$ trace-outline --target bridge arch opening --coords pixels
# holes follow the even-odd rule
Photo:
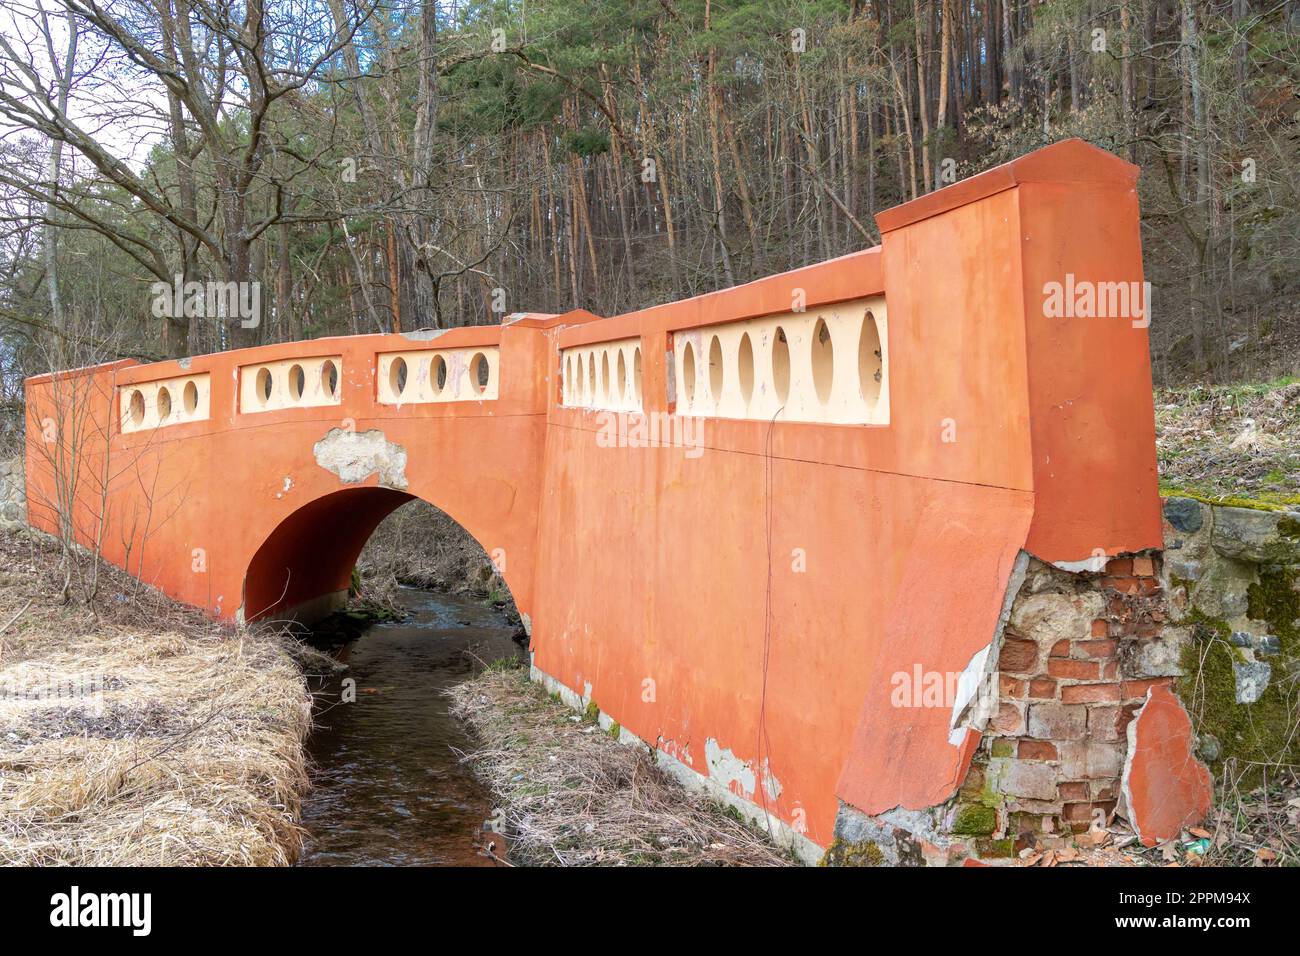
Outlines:
[[[363,564],[368,573],[399,583],[438,589],[456,590],[458,582],[449,579],[461,574],[464,583],[489,594],[500,590],[503,600],[513,603],[512,592],[503,574],[498,574],[481,543],[457,519],[416,495],[380,487],[348,488],[321,496],[293,512],[268,534],[249,562],[244,579],[242,613],[243,620],[292,620],[310,625],[346,605],[354,569]]]

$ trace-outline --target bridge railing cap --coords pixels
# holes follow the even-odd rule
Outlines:
[[[1134,188],[1139,171],[1138,167],[1076,137],[1050,145],[921,197],[877,214],[876,221],[882,234],[941,214],[1022,184],[1032,182],[1107,183]]]

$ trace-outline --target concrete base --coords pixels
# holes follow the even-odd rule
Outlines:
[[[620,721],[618,743],[652,750],[657,766],[687,789],[703,795],[737,811],[752,824],[767,831],[774,843],[792,852],[806,865],[816,866],[826,850],[774,815],[766,812],[758,805],[734,793],[693,768],[631,732]],[[582,714],[590,703],[589,690],[581,695],[558,680],[538,668],[530,662],[530,679],[544,687],[549,694],[557,695],[566,706]],[[598,715],[599,726],[605,731],[614,725],[617,718],[602,711]]]
[[[317,623],[332,614],[346,607],[348,599],[347,589],[321,595],[275,613],[274,621],[291,622],[308,626]]]

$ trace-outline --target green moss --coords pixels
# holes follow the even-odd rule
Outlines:
[[[1283,657],[1295,646],[1291,643],[1297,636],[1296,622],[1300,615],[1300,593],[1296,589],[1300,568],[1268,565],[1260,567],[1258,581],[1248,588],[1248,613],[1251,618],[1266,621],[1282,643]]]
[[[1294,678],[1300,641],[1295,621],[1300,617],[1300,596],[1294,588],[1300,568],[1261,565],[1258,581],[1248,588],[1248,614],[1252,619],[1265,621],[1282,646],[1279,654],[1264,659],[1273,670],[1268,686],[1254,704],[1237,704],[1233,663],[1247,660],[1243,650],[1230,644],[1232,629],[1225,621],[1212,619],[1193,607],[1185,623],[1190,623],[1196,639],[1184,649],[1181,662],[1185,674],[1179,681],[1179,694],[1190,711],[1197,733],[1214,735],[1223,747],[1215,766],[1230,758],[1238,761],[1250,784],[1258,782],[1266,765],[1300,762],[1300,734],[1296,733],[1297,694]]]
[[[1289,516],[1279,519],[1277,526],[1278,532],[1282,536],[1292,540],[1300,540],[1300,521]]]
[[[617,721],[613,721],[607,731],[608,735],[617,742],[619,740],[621,732],[621,726]]]
[[[1289,506],[1300,504],[1300,495],[1288,493],[1284,494],[1268,491],[1259,491],[1255,497],[1245,498],[1229,495],[1220,494],[1192,485],[1177,485],[1161,482],[1158,490],[1162,497],[1182,497],[1196,500],[1202,503],[1218,507],[1230,507],[1273,512],[1287,511]]]
[[[996,758],[1003,757],[1014,757],[1016,748],[1013,740],[1006,738],[996,738],[992,740],[991,751],[992,756]]]
[[[583,719],[588,722],[593,723],[597,723],[599,718],[600,711],[599,707],[594,700],[590,700],[583,711]]]
[[[984,836],[991,835],[997,827],[997,814],[994,808],[981,804],[967,804],[961,806],[957,809],[951,829],[951,833],[958,835],[977,835]]]
[[[858,867],[877,867],[884,865],[884,854],[875,842],[869,841],[851,842],[836,838],[819,862],[818,866]]]
[[[1015,855],[1014,838],[1006,838],[998,840],[982,839],[975,841],[976,850],[980,858],[1010,858]]]

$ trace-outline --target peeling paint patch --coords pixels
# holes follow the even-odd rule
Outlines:
[[[333,473],[345,484],[354,484],[363,481],[373,474],[378,474],[380,486],[405,491],[408,485],[405,473],[408,452],[401,446],[387,441],[382,431],[375,429],[360,433],[333,427],[313,448],[314,459],[320,466]]]
[[[178,360],[178,364],[181,369],[188,370],[191,368],[192,362],[192,357],[183,357]]]
[[[750,800],[760,780],[767,798],[774,801],[780,796],[783,788],[779,781],[771,772],[766,758],[757,776],[751,764],[736,756],[730,748],[722,748],[716,739],[709,737],[706,741],[706,761],[709,777],[715,780],[730,791]]]
[[[402,337],[410,341],[431,341],[445,334],[449,329],[419,329],[406,332],[402,332]]]
[[[995,629],[989,644],[975,653],[959,677],[949,729],[949,744],[961,748],[969,745],[969,731],[982,732],[998,708],[999,696],[996,674],[1002,639],[1016,599],[1028,571],[1030,555],[1022,549],[1017,555],[1010,574]]]
[[[706,762],[709,776],[731,791],[747,798],[753,794],[757,785],[756,777],[749,765],[738,757],[728,748],[721,748],[717,740],[709,737],[706,741]]]
[[[989,677],[992,642],[975,653],[958,678],[950,725],[949,742],[955,746],[964,745],[968,729],[982,730],[996,704],[996,694],[989,693],[987,688]]]
[[[1178,836],[1184,826],[1198,822],[1208,815],[1213,797],[1213,785],[1209,772],[1194,754],[1194,737],[1191,722],[1182,704],[1166,684],[1150,687],[1145,703],[1127,727],[1128,753],[1121,780],[1125,811],[1142,844],[1149,847]]]
[[[1079,561],[1060,561],[1052,562],[1052,566],[1064,571],[1077,574],[1086,572],[1099,573],[1104,571],[1110,557],[1104,554],[1100,555],[1095,555]]]

